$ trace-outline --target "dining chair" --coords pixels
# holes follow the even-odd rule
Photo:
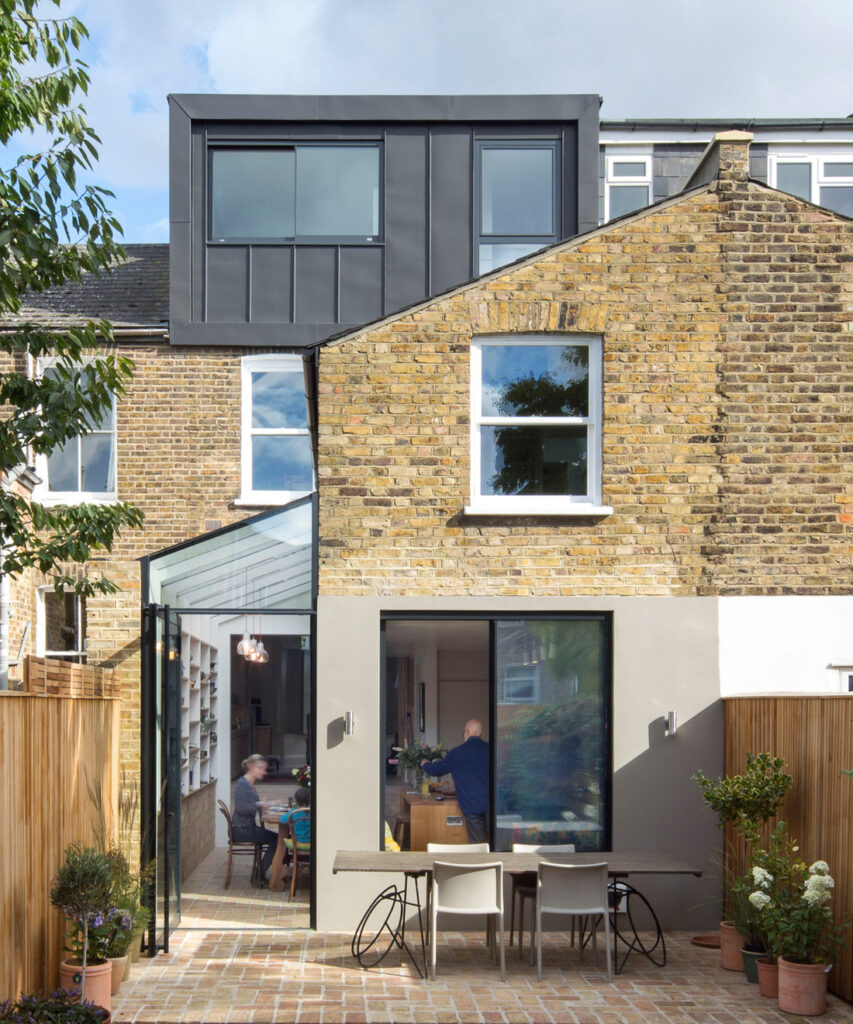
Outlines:
[[[496,955],[495,930],[499,939],[501,979],[506,982],[504,931],[503,880],[503,866],[501,862],[474,864],[450,863],[437,860],[433,863],[430,908],[430,935],[431,979],[435,979],[437,953],[437,918],[439,913],[462,915],[487,915],[487,938],[493,963]]]
[[[536,937],[538,980],[542,981],[542,915],[547,914],[568,914],[576,916],[600,916],[604,923],[608,983],[612,980],[610,940],[610,922],[608,892],[608,866],[606,862],[580,865],[559,864],[541,861],[538,870],[535,931]],[[592,930],[592,940],[595,962],[597,967],[597,923]],[[584,945],[581,940],[580,953],[582,958]]]
[[[515,919],[516,901],[519,905],[519,958],[523,960],[523,941],[525,906],[528,899],[535,910],[538,874],[535,870],[512,875],[510,930],[509,946],[513,945],[515,929]],[[551,853],[575,853],[575,844],[561,844],[545,845],[512,843],[512,853],[539,853],[547,855]],[[571,929],[571,941],[574,946],[575,922],[573,917]],[[534,920],[531,920],[531,956],[533,948],[533,938]]]
[[[294,822],[298,819],[310,819],[310,808],[306,807],[292,811],[290,819],[285,825],[285,845],[291,857],[291,873],[290,902],[294,900],[298,872],[300,868],[307,868],[310,872],[311,864],[311,843],[297,842]]]
[[[252,878],[259,878],[261,869],[261,846],[251,841],[235,841],[233,837],[233,828],[231,814],[226,804],[220,798],[218,802],[219,808],[226,820],[228,841],[228,856],[224,889],[230,888],[232,869],[232,858],[236,855],[252,855],[254,858],[252,874]]]
[[[450,853],[454,852],[459,853],[484,852],[489,852],[489,843],[447,844],[427,842],[427,852]]]

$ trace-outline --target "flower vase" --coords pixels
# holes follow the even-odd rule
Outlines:
[[[125,970],[129,959],[127,955],[111,957],[109,959],[112,968],[111,985],[111,994],[117,994],[125,974]]]
[[[420,791],[423,796],[429,796],[429,777],[426,772],[421,772],[420,785]]]
[[[724,921],[720,925],[720,949],[721,955],[720,964],[723,969],[735,971],[744,971],[743,959],[740,953],[745,941],[732,923]]]
[[[824,964],[804,964],[787,961],[784,957],[780,957],[778,963],[779,967],[778,982],[778,1006],[781,1011],[804,1016],[817,1016],[826,1012],[827,978],[828,967]]]
[[[775,999],[778,998],[778,963],[767,956],[758,960],[756,964],[758,976],[759,991],[762,996]]]
[[[85,989],[85,1000],[102,1007],[109,1011],[111,1007],[112,966],[108,960],[101,964],[87,964],[85,971],[86,984]],[[79,962],[71,960],[63,960],[60,965],[60,987],[70,991],[81,992],[83,979],[83,969]]]
[[[758,983],[758,976],[757,961],[766,955],[766,950],[752,950],[744,946],[740,951],[746,976],[746,980],[751,983]]]

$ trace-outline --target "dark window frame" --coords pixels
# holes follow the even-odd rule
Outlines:
[[[335,245],[381,246],[385,241],[384,225],[385,217],[385,158],[383,141],[378,140],[355,140],[291,139],[283,140],[261,139],[209,139],[206,144],[204,193],[205,224],[204,231],[205,245],[212,247],[224,247],[236,245],[287,246]],[[342,234],[277,236],[267,237],[241,236],[218,238],[212,234],[213,220],[213,157],[215,152],[225,150],[293,151],[298,161],[298,150],[311,148],[374,149],[378,154],[378,231],[372,235],[346,235]],[[297,197],[294,191],[294,217],[297,210]],[[294,190],[296,186],[296,168],[294,174]]]
[[[561,239],[562,211],[562,185],[563,177],[561,140],[552,138],[515,136],[488,138],[475,138],[474,143],[474,225],[473,256],[475,264],[475,275],[479,274],[480,258],[480,248],[484,245],[530,245],[534,251],[556,243]],[[483,151],[495,149],[514,150],[538,149],[551,151],[552,157],[552,232],[539,234],[505,234],[484,232],[482,223],[483,169]]]

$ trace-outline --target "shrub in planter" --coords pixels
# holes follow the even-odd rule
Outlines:
[[[62,911],[70,921],[70,948],[79,961],[82,975],[81,998],[86,999],[86,968],[89,963],[106,963],[106,941],[104,930],[107,916],[112,908],[113,876],[109,857],[99,850],[75,842],[65,850],[65,860],[57,872],[50,891],[50,902]],[[90,952],[90,937],[94,942]]]
[[[109,1012],[102,1007],[80,1000],[76,995],[63,988],[49,995],[23,995],[16,999],[0,1003],[0,1024],[104,1024],[109,1018]]]

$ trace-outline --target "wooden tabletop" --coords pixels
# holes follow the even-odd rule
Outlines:
[[[702,869],[664,853],[623,851],[560,853],[549,854],[500,852],[476,853],[434,853],[418,851],[386,852],[338,850],[333,865],[333,873],[349,871],[360,872],[430,872],[435,860],[463,863],[494,863],[500,861],[507,873],[536,871],[539,861],[546,860],[556,863],[584,864],[607,862],[610,875],[653,874],[678,874],[702,876]]]

